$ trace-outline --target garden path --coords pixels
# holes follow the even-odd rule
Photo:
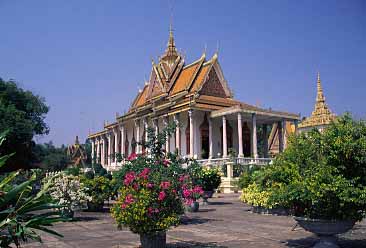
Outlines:
[[[293,230],[295,222],[291,217],[254,214],[250,212],[249,207],[238,201],[239,194],[220,194],[210,200],[210,205],[200,206],[200,211],[196,213],[189,213],[183,219],[183,224],[169,231],[167,237],[170,248],[196,248],[201,247],[224,248],[237,248],[242,247],[251,248],[310,247],[316,240],[315,236],[298,227]],[[75,214],[80,220],[74,222],[57,224],[55,229],[66,236],[61,238],[45,235],[43,244],[33,243],[24,247],[79,248],[105,248],[109,247],[118,248],[130,248],[139,246],[139,236],[127,230],[117,230],[113,220],[108,213],[93,213],[84,212]],[[366,220],[356,225],[353,230],[339,238],[340,245],[345,248],[357,248],[366,247]]]

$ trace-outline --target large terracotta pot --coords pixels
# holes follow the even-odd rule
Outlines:
[[[335,239],[334,235],[344,233],[352,229],[356,221],[354,220],[330,220],[312,219],[300,217],[294,217],[297,222],[300,226],[306,230],[315,234],[320,238],[320,241],[315,244],[313,248],[339,248]]]
[[[157,233],[145,234],[140,234],[140,238],[141,246],[143,248],[162,248],[166,247],[166,232],[155,232]]]
[[[196,201],[192,202],[188,207],[187,205],[187,210],[190,212],[198,212],[199,208],[199,203]]]

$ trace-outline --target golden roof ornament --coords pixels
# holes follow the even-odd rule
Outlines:
[[[179,55],[175,45],[175,40],[174,40],[172,24],[170,22],[169,31],[169,37],[166,50],[162,57],[161,56],[160,60],[167,62],[169,66],[172,66]]]
[[[320,74],[318,71],[317,78],[317,93],[315,106],[313,111],[310,117],[305,118],[299,125],[299,128],[320,126],[329,125],[335,118],[335,114],[333,114],[327,105],[325,101],[325,97],[323,91],[320,78]]]

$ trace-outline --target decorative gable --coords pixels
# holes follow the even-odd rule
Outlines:
[[[222,84],[215,70],[216,69],[212,67],[209,73],[208,74],[206,81],[199,92],[200,94],[205,95],[220,97],[226,98],[227,97],[228,97]]]

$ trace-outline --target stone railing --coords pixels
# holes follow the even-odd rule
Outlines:
[[[215,159],[211,159],[197,160],[197,162],[203,166],[211,167],[215,167],[220,169],[222,173],[222,182],[219,188],[225,193],[229,193],[238,191],[236,184],[240,175],[245,171],[249,170],[253,166],[264,166],[272,163],[273,159],[269,158],[217,158]]]

